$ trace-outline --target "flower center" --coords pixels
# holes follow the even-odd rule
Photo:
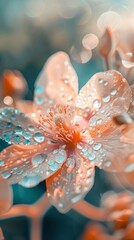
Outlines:
[[[74,111],[68,106],[56,106],[56,108],[50,110],[46,117],[42,117],[42,115],[40,121],[40,126],[39,127],[43,129],[44,133],[44,135],[52,141],[57,143],[60,144],[67,145],[65,146],[69,149],[75,148],[75,147],[77,144],[82,138],[81,132],[80,131],[77,125],[74,125],[71,120],[74,114]]]

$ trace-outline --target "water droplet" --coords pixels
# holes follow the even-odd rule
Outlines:
[[[30,145],[30,141],[28,140],[26,140],[25,144],[28,145]]]
[[[107,103],[108,102],[110,101],[110,96],[108,95],[106,96],[105,96],[102,98],[103,102]]]
[[[2,115],[7,116],[8,114],[8,110],[7,109],[3,109],[2,111]],[[0,117],[3,118],[3,116]]]
[[[75,196],[75,197],[71,199],[72,203],[76,203],[77,202],[81,199],[81,195],[79,195]]]
[[[117,91],[116,89],[112,89],[111,91],[111,95],[116,95]]]
[[[58,170],[59,166],[55,161],[52,165],[49,165],[49,169],[53,171],[54,171]]]
[[[129,164],[125,167],[125,172],[129,172],[134,171],[134,163],[133,162]]]
[[[3,139],[5,142],[9,142],[10,140],[9,135],[8,134],[4,134]]]
[[[59,155],[55,156],[55,159],[57,163],[63,163],[64,162],[66,158],[65,155],[57,154]]]
[[[40,105],[43,104],[44,100],[44,98],[38,98],[40,97],[36,98],[35,99],[36,103]]]
[[[8,179],[11,175],[11,172],[5,172],[1,174],[4,179]]]
[[[43,86],[37,86],[35,89],[35,94],[41,94],[45,91],[44,90]]]
[[[18,125],[15,129],[15,134],[20,135],[22,134],[22,128],[19,126]]]
[[[87,150],[86,146],[85,148],[82,149],[82,153],[86,152]]]
[[[40,183],[41,181],[41,177],[37,175],[35,176],[36,175],[32,175],[30,176],[26,176],[18,183],[21,185],[28,188],[33,187]]]
[[[33,125],[29,125],[28,128],[29,131],[33,132],[34,130],[34,126]]]
[[[97,151],[101,148],[102,145],[99,143],[98,143],[94,145],[93,148],[96,152]]]
[[[4,161],[1,160],[0,163],[0,167],[4,166],[5,165]]]
[[[101,107],[101,103],[100,100],[97,99],[93,101],[93,107],[97,109],[99,109]]]
[[[16,141],[19,141],[20,140],[20,136],[18,135],[15,136]]]
[[[53,165],[54,163],[54,162],[51,158],[48,162],[48,165]]]
[[[94,142],[94,140],[90,140],[89,143],[91,146]]]
[[[21,175],[23,172],[24,171],[20,171],[16,172],[17,175]]]
[[[100,84],[103,83],[103,79],[99,79],[98,81]]]
[[[63,208],[63,204],[61,203],[58,204],[59,208]]]
[[[107,86],[108,84],[108,82],[106,80],[104,83],[104,86]]]
[[[37,166],[43,162],[47,157],[48,156],[44,154],[40,154],[35,156],[32,158],[32,161],[33,165]]]
[[[95,159],[95,155],[96,154],[93,153],[89,154],[89,160],[91,160],[91,161]]]
[[[127,68],[132,68],[134,65],[133,57],[133,53],[131,52],[126,53],[123,57],[122,61],[122,65]]]
[[[28,140],[32,137],[32,134],[28,132],[24,131],[23,134],[24,138]]]
[[[45,139],[44,135],[40,132],[36,132],[33,137],[36,142],[41,143],[45,140]]]
[[[16,118],[15,114],[13,114],[12,113],[11,118],[13,121],[17,119]]]
[[[106,167],[110,167],[111,163],[112,162],[108,161],[104,163],[106,164],[105,165]]]
[[[101,118],[97,120],[97,124],[101,124],[102,123],[102,119]]]
[[[12,123],[8,122],[7,125],[8,128],[12,127]]]

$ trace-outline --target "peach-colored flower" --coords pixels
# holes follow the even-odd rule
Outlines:
[[[27,187],[33,186],[46,179],[48,195],[52,204],[56,206],[59,211],[64,212],[70,209],[71,205],[84,197],[93,185],[94,175],[94,167],[97,166],[106,170],[113,170],[124,171],[126,158],[133,150],[133,144],[129,144],[121,141],[122,132],[120,128],[116,126],[112,120],[113,116],[124,113],[129,109],[131,98],[131,91],[126,80],[122,76],[119,72],[112,70],[95,74],[86,85],[82,88],[78,95],[78,83],[77,76],[72,66],[66,53],[60,52],[53,55],[48,61],[40,74],[36,83],[34,100],[36,111],[31,118],[17,109],[9,108],[5,108],[1,109],[0,118],[0,134],[1,138],[10,144],[15,144],[2,151],[0,155],[0,174],[12,184],[17,183]]]

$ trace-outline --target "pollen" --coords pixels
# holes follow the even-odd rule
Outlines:
[[[75,148],[75,147],[80,140],[81,142],[82,137],[81,133],[78,127],[79,126],[74,125],[72,120],[73,118],[73,113],[74,113],[73,109],[68,106],[55,105],[57,106],[50,110],[46,117],[41,116],[40,119],[39,124],[39,128],[41,128],[44,132],[45,137],[46,137],[50,138],[48,139],[58,144],[64,145],[69,149]]]

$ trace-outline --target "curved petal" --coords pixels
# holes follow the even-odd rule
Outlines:
[[[34,100],[37,105],[38,108],[48,109],[47,108],[54,103],[58,104],[62,104],[64,105],[68,104],[72,105],[75,102],[78,91],[78,81],[77,76],[70,62],[69,58],[67,54],[63,52],[58,52],[49,58],[49,59],[43,68],[37,80],[35,88],[35,96]]]
[[[0,215],[6,213],[4,212],[8,211],[12,204],[12,191],[9,185],[7,180],[6,180],[1,177],[0,178]]]
[[[117,99],[121,98],[125,100],[123,104],[124,104],[125,111],[126,110],[128,110],[130,104],[131,98],[132,97],[131,90],[127,82],[120,73],[114,70],[108,70],[110,71],[102,72],[98,73],[93,76],[88,82],[80,91],[76,104],[76,107],[86,109],[88,108],[92,113],[92,115],[93,115],[103,107],[110,103],[116,105],[116,107],[121,104],[119,100],[119,104]],[[115,101],[116,98],[117,100]]]
[[[102,136],[102,137],[114,131],[117,127],[117,126],[114,121],[113,118],[115,116],[121,115],[126,113],[126,111],[124,108],[125,101],[121,98],[118,98],[118,106],[116,102],[117,99],[114,100],[112,104],[109,104],[101,108],[95,115],[91,117],[87,125],[87,129],[90,135],[93,139]]]
[[[66,212],[70,210],[71,206],[85,196],[87,193],[91,188],[93,184],[94,178],[94,167],[86,161],[83,160],[83,159],[76,156],[69,156],[69,157],[66,162],[63,166],[61,170],[60,170],[55,174],[46,180],[48,196],[52,204],[53,205],[61,212]]]
[[[56,150],[54,150],[56,146],[51,144],[46,143],[42,146],[28,146],[26,147],[17,145],[11,146],[7,148],[0,153],[0,174],[3,178],[8,179],[8,180],[11,184],[18,183],[18,182],[22,185],[26,187],[29,187],[37,185],[41,181],[55,173],[62,165],[66,159],[66,154],[65,150],[61,148]]]
[[[45,139],[43,131],[40,129],[39,128],[36,122],[29,118],[23,113],[18,110],[19,109],[8,108],[4,108],[0,110],[0,138],[9,143],[10,144],[16,144],[35,145],[44,142]]]
[[[117,172],[126,171],[129,167],[130,162],[127,161],[128,156],[133,153],[134,153],[134,144],[129,144],[126,142],[122,140],[122,133],[118,130],[117,130],[112,133],[99,138],[94,141],[92,140],[85,144],[86,143],[79,144],[77,147],[79,151],[79,154],[91,163],[107,171],[112,171]]]

